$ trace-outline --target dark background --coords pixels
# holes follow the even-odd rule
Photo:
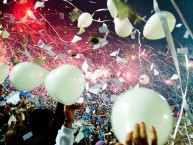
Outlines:
[[[106,6],[107,0],[71,0],[73,1],[69,1],[72,3],[83,12],[87,12],[92,13],[98,9],[104,8],[108,7]],[[153,10],[153,0],[128,0],[127,3],[132,7],[133,11],[138,13],[141,17],[147,16],[146,20],[147,19],[152,15],[151,11]],[[56,12],[61,12],[68,13],[74,8],[68,4],[68,3],[61,0],[50,0],[46,2],[45,3],[45,7],[43,11],[45,13]],[[193,29],[193,1],[191,0],[176,0],[176,2],[183,15],[187,22],[192,31]],[[174,39],[178,40],[184,47],[189,47],[187,48],[191,49],[193,42],[191,36],[190,38],[190,35],[188,39],[184,39],[183,36],[185,34],[186,30],[184,26],[182,24],[181,28],[177,28],[172,32]],[[182,23],[173,6],[170,0],[157,0],[159,5],[160,9],[172,12],[176,18],[176,24],[181,23]],[[0,6],[1,10],[8,12],[13,12],[18,10],[18,9],[22,10],[22,6],[20,6],[15,2],[8,0],[8,4],[3,4],[3,0],[1,0],[1,2]],[[96,19],[100,18],[101,20],[108,19],[112,19],[108,11],[104,12],[99,12],[94,15],[95,20]],[[156,43],[159,41],[155,41],[141,40],[145,43],[159,47],[163,47],[164,48],[161,49],[166,50],[163,45],[163,43],[165,47],[165,40],[161,40],[160,43]],[[35,5],[36,0],[28,0],[28,4],[27,5],[33,9],[34,3]],[[141,23],[135,26],[137,28],[142,31],[144,24],[142,21]],[[112,30],[114,26],[113,26],[111,22],[109,25]],[[19,0],[16,1],[19,2]],[[48,11],[50,8],[49,12]],[[55,20],[50,20],[53,21]]]

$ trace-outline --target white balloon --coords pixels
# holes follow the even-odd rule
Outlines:
[[[41,85],[44,81],[46,77],[49,72],[49,71],[36,64],[34,64],[30,62],[24,62],[17,64],[11,71],[10,76],[10,80],[14,87],[20,90],[24,91],[28,91],[32,90]]]
[[[144,74],[145,75],[142,75],[139,79],[140,84],[141,84],[145,85],[149,83],[149,77],[148,76]]]
[[[0,84],[2,84],[7,77],[9,73],[9,67],[6,65],[0,62]]]
[[[125,19],[121,20],[120,18],[116,18],[114,19],[115,27],[115,31],[117,34],[118,35],[121,37],[128,37],[132,32],[133,27],[129,20],[127,19]]]
[[[143,31],[143,34],[146,39],[155,40],[160,39],[165,37],[164,31],[162,26],[161,22],[157,13],[156,13],[150,17],[148,21],[147,21]],[[162,11],[162,12],[166,18],[168,23],[170,32],[172,32],[175,27],[176,21],[176,20],[173,14],[167,11]]]
[[[139,89],[135,89],[127,91],[119,96],[119,97],[116,101],[112,109],[112,126],[115,134],[121,143],[125,143],[126,135],[133,130],[135,124],[140,122],[144,122],[146,124],[148,137],[148,142],[150,143],[151,138],[149,129],[152,124],[155,128],[157,132],[158,140],[158,144],[160,145],[165,143],[172,130],[173,123],[173,119],[171,110],[166,100],[157,93],[152,90],[144,88],[137,88]]]
[[[85,28],[91,25],[93,20],[92,15],[90,13],[84,12],[86,13],[82,13],[79,17],[78,20],[78,27],[81,28],[81,27]]]
[[[70,105],[76,102],[76,100],[80,97],[84,90],[85,82],[84,76],[80,69],[72,65],[68,65],[66,64],[56,69],[51,71],[47,77],[45,81],[45,87],[49,95],[55,100],[63,104]]]
[[[113,1],[114,0],[107,0],[107,7],[112,17],[115,18],[117,17],[118,13],[117,9]]]

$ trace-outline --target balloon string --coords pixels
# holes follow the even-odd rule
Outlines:
[[[174,0],[171,0],[172,3],[179,16],[187,30],[192,38],[193,40],[193,34],[185,19],[182,14],[180,10]]]
[[[93,20],[93,21],[102,23],[105,22],[109,22],[107,21],[113,22],[115,21],[109,20],[102,20],[102,22],[99,18],[98,20],[94,19]],[[92,15],[93,17],[96,12],[106,11],[110,11],[106,8],[102,8],[104,9],[99,9],[95,11]]]
[[[97,12],[105,11],[108,11],[108,9],[106,8],[101,8],[103,9],[99,9],[94,12],[93,12],[92,16],[95,16],[93,15]]]
[[[180,114],[175,131],[173,137],[173,139],[172,144],[174,145],[174,140],[176,137],[177,131],[179,127],[179,123],[180,124],[183,113],[183,107],[187,113],[189,118],[190,118],[191,123],[193,123],[193,117],[187,105],[186,98],[187,91],[187,87],[188,83],[186,86],[185,92],[183,92],[181,76],[179,66],[176,52],[172,36],[170,32],[169,27],[167,21],[165,17],[159,8],[156,0],[154,0],[154,9],[157,14],[158,14],[159,18],[162,23],[162,26],[164,30],[165,36],[166,34],[166,39],[171,52],[174,63],[177,73],[179,77],[180,84],[182,96],[183,97],[183,101],[181,110]],[[189,75],[188,77],[189,73],[187,73],[187,81],[189,77]]]
[[[138,55],[140,66],[143,68],[141,61],[141,46],[142,46],[140,38],[141,34],[141,33],[138,29],[134,28],[138,33],[138,45],[139,43],[138,51]]]
[[[34,59],[33,58],[30,54],[27,49],[27,43],[28,43],[30,39],[30,35],[29,34],[23,43],[22,46],[23,50],[24,48],[25,54],[28,58],[29,58],[32,63],[34,63]]]
[[[68,42],[66,41],[65,41],[61,38],[59,34],[50,23],[42,14],[38,13],[49,25],[59,38],[62,42]]]

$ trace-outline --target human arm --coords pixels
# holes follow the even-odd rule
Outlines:
[[[147,136],[145,123],[141,122],[143,123],[138,124],[138,123],[136,124],[133,131],[128,134],[125,141],[125,145],[132,145],[134,143],[136,145],[149,145],[147,140]],[[157,145],[157,134],[155,129],[153,126],[150,128],[151,138],[151,145]],[[121,143],[117,143],[116,145],[122,145]]]
[[[73,129],[72,128],[72,124],[75,118],[75,110],[78,109],[79,109],[83,106],[81,105],[69,105],[71,106],[66,105],[65,107],[64,105],[64,114],[65,116],[64,123],[61,128],[58,132],[56,139],[56,145],[73,145],[74,139],[74,134],[75,130]]]

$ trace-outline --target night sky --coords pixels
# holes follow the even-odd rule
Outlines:
[[[138,13],[141,17],[147,16],[146,20],[152,15],[151,10],[153,10],[153,0],[128,0],[128,4],[132,7],[133,11]],[[72,3],[76,6],[82,11],[84,12],[88,12],[92,13],[98,9],[105,8],[106,8],[106,0],[93,0],[91,1],[97,3],[92,3],[90,2],[91,0],[73,0]],[[193,5],[193,1],[189,0],[176,0],[176,2],[183,15],[187,22],[191,30],[193,30],[193,13],[192,9]],[[184,26],[182,24],[182,28],[176,29],[172,32],[173,36],[173,38],[179,41],[184,47],[188,47],[191,49],[193,42],[192,38],[190,37],[187,39],[183,39],[183,35],[185,34],[186,30]],[[182,23],[179,17],[170,0],[157,0],[158,3],[161,10],[169,11],[174,14],[174,15],[176,19],[176,24],[181,23]],[[65,7],[66,3],[60,0],[50,0],[47,4],[49,8],[56,9],[54,10],[65,12]],[[106,19],[112,19],[109,13],[110,12],[100,12],[95,15],[95,19],[101,18],[101,20]],[[157,39],[155,43],[155,41],[145,41],[145,43],[156,45],[158,45],[158,47],[163,46],[163,42],[165,45],[165,40],[162,40],[158,43]],[[138,29],[142,30],[145,24],[142,22],[136,26]],[[110,25],[113,30],[113,27],[110,23]]]

